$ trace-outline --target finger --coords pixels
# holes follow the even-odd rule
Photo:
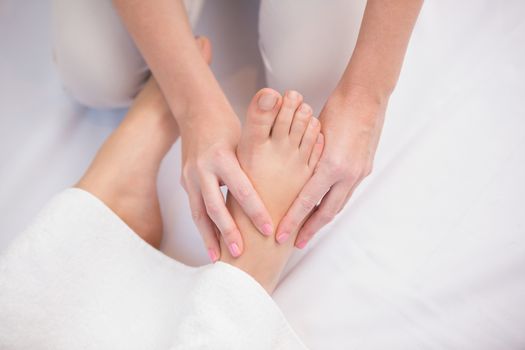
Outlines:
[[[342,206],[339,210],[339,212],[344,208],[350,199],[357,188],[362,182],[365,179],[363,178],[365,177],[361,178],[356,182],[355,182],[353,186],[348,193],[344,202]]]
[[[301,249],[305,247],[306,245],[317,231],[334,219],[334,218],[340,210],[346,200],[348,193],[348,185],[342,182],[340,182],[333,186],[321,202],[317,210],[313,214],[304,224],[299,233],[296,239],[295,244],[296,247]]]
[[[310,168],[315,168],[317,165],[321,157],[324,146],[324,136],[322,133],[318,133],[317,139],[309,159],[309,163],[308,164]]]
[[[321,129],[320,123],[318,119],[314,117],[312,117],[306,129],[301,141],[300,147],[300,152],[308,159],[316,142]]]
[[[188,194],[192,217],[202,237],[209,256],[212,262],[216,262],[220,257],[220,244],[215,230],[215,226],[207,214],[205,205],[200,192],[195,186],[191,185],[190,184]]]
[[[224,198],[217,180],[212,177],[207,178],[202,178],[200,183],[207,214],[219,230],[232,256],[237,257],[241,255],[243,248],[242,237],[233,219],[225,205]]]
[[[226,164],[221,164],[218,173],[230,192],[237,201],[243,210],[250,219],[256,228],[263,234],[267,236],[273,234],[274,230],[272,220],[265,206],[248,178],[237,161]]]
[[[276,238],[277,242],[282,244],[288,239],[291,233],[299,229],[300,225],[310,212],[314,209],[316,205],[328,191],[332,184],[326,172],[321,169],[318,170],[306,184],[298,196],[293,203],[285,216],[281,221],[278,228]]]

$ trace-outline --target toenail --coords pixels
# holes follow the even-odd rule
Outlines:
[[[290,99],[295,100],[299,98],[299,93],[297,91],[291,90],[292,91],[288,91],[287,95]]]
[[[277,238],[278,243],[282,244],[283,243],[288,239],[289,235],[289,233],[285,232],[283,233],[281,233]]]
[[[308,104],[304,104],[304,102],[299,109],[299,112],[306,115],[311,113],[311,108]]]
[[[277,102],[278,98],[276,95],[270,93],[268,94],[264,94],[260,97],[258,101],[258,105],[261,110],[268,111],[272,110]]]
[[[319,124],[319,120],[317,118],[313,117],[311,120],[311,123],[313,127],[317,127]]]

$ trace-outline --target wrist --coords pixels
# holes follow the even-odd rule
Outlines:
[[[346,125],[349,133],[357,133],[367,135],[376,135],[382,128],[385,113],[388,102],[388,97],[383,95],[379,95],[360,85],[344,86],[339,85],[329,98],[320,116],[327,139],[332,131],[341,129]]]
[[[240,122],[227,99],[221,91],[195,91],[185,96],[182,104],[178,106],[177,111],[172,113],[176,120],[183,136],[187,131],[206,129],[214,128],[224,130],[227,128],[236,133],[240,133]]]
[[[348,103],[354,103],[365,104],[369,106],[375,106],[378,108],[385,108],[388,103],[391,93],[390,91],[369,86],[355,82],[342,80],[333,92],[332,96],[337,99],[343,100]]]

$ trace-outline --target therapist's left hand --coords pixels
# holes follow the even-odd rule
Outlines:
[[[279,225],[275,239],[280,243],[286,242],[291,233],[300,228],[300,230],[295,242],[295,246],[302,249],[319,229],[331,221],[338,214],[348,201],[356,188],[364,178],[370,174],[382,127],[388,98],[373,95],[361,87],[355,86],[344,90],[340,88],[336,89],[325,105],[320,115],[322,123],[322,131],[325,137],[325,145],[322,157],[314,174],[298,196]],[[301,228],[300,223],[312,213]]]

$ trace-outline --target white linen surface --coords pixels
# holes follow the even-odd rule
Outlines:
[[[313,245],[295,256],[275,297],[283,312],[308,347],[315,349],[525,349],[525,137],[525,3],[518,0],[499,2],[487,0],[436,0],[426,1],[411,42],[398,88],[392,97],[374,170],[335,222],[320,233]],[[90,111],[78,107],[64,95],[52,66],[47,2],[0,1],[0,138],[2,146],[0,150],[0,250],[4,248],[53,194],[73,183],[84,170],[97,148],[118,122],[121,112]],[[214,69],[240,116],[250,97],[263,82],[256,40],[256,3],[220,0],[205,4],[197,32],[211,37],[215,47]],[[166,229],[163,252],[190,265],[200,265],[208,260],[190,216],[185,195],[178,184],[180,167],[177,144],[162,165],[159,187]],[[234,55],[236,48],[245,54]]]

